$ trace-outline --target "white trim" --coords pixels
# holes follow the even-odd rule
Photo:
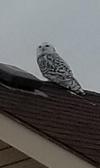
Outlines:
[[[48,167],[53,168],[92,168],[95,167],[88,163],[67,151],[61,148],[57,145],[44,138],[37,134],[33,132],[16,122],[5,116],[1,114],[0,115],[0,139],[3,140],[7,143],[15,147],[29,156],[35,159]]]

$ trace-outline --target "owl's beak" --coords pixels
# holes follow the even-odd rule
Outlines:
[[[43,53],[45,50],[45,48],[42,48]]]

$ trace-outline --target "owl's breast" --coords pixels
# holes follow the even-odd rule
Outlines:
[[[39,58],[38,56],[37,62],[41,71],[44,72],[46,70],[47,64],[46,58],[44,56],[40,56]]]

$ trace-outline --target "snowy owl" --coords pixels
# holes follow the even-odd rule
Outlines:
[[[38,46],[37,51],[37,62],[39,66],[40,70],[45,78],[46,78],[50,81],[54,82],[68,89],[77,94],[84,95],[85,95],[85,93],[83,89],[82,89],[80,84],[78,82],[74,77],[72,72],[69,66],[58,54],[52,44],[47,43],[49,42],[46,42],[42,43],[42,44]]]

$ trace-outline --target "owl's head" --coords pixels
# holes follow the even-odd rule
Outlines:
[[[47,54],[51,54],[56,52],[56,50],[53,46],[53,45],[47,42],[45,42],[43,43],[37,47],[37,57],[41,55]]]

